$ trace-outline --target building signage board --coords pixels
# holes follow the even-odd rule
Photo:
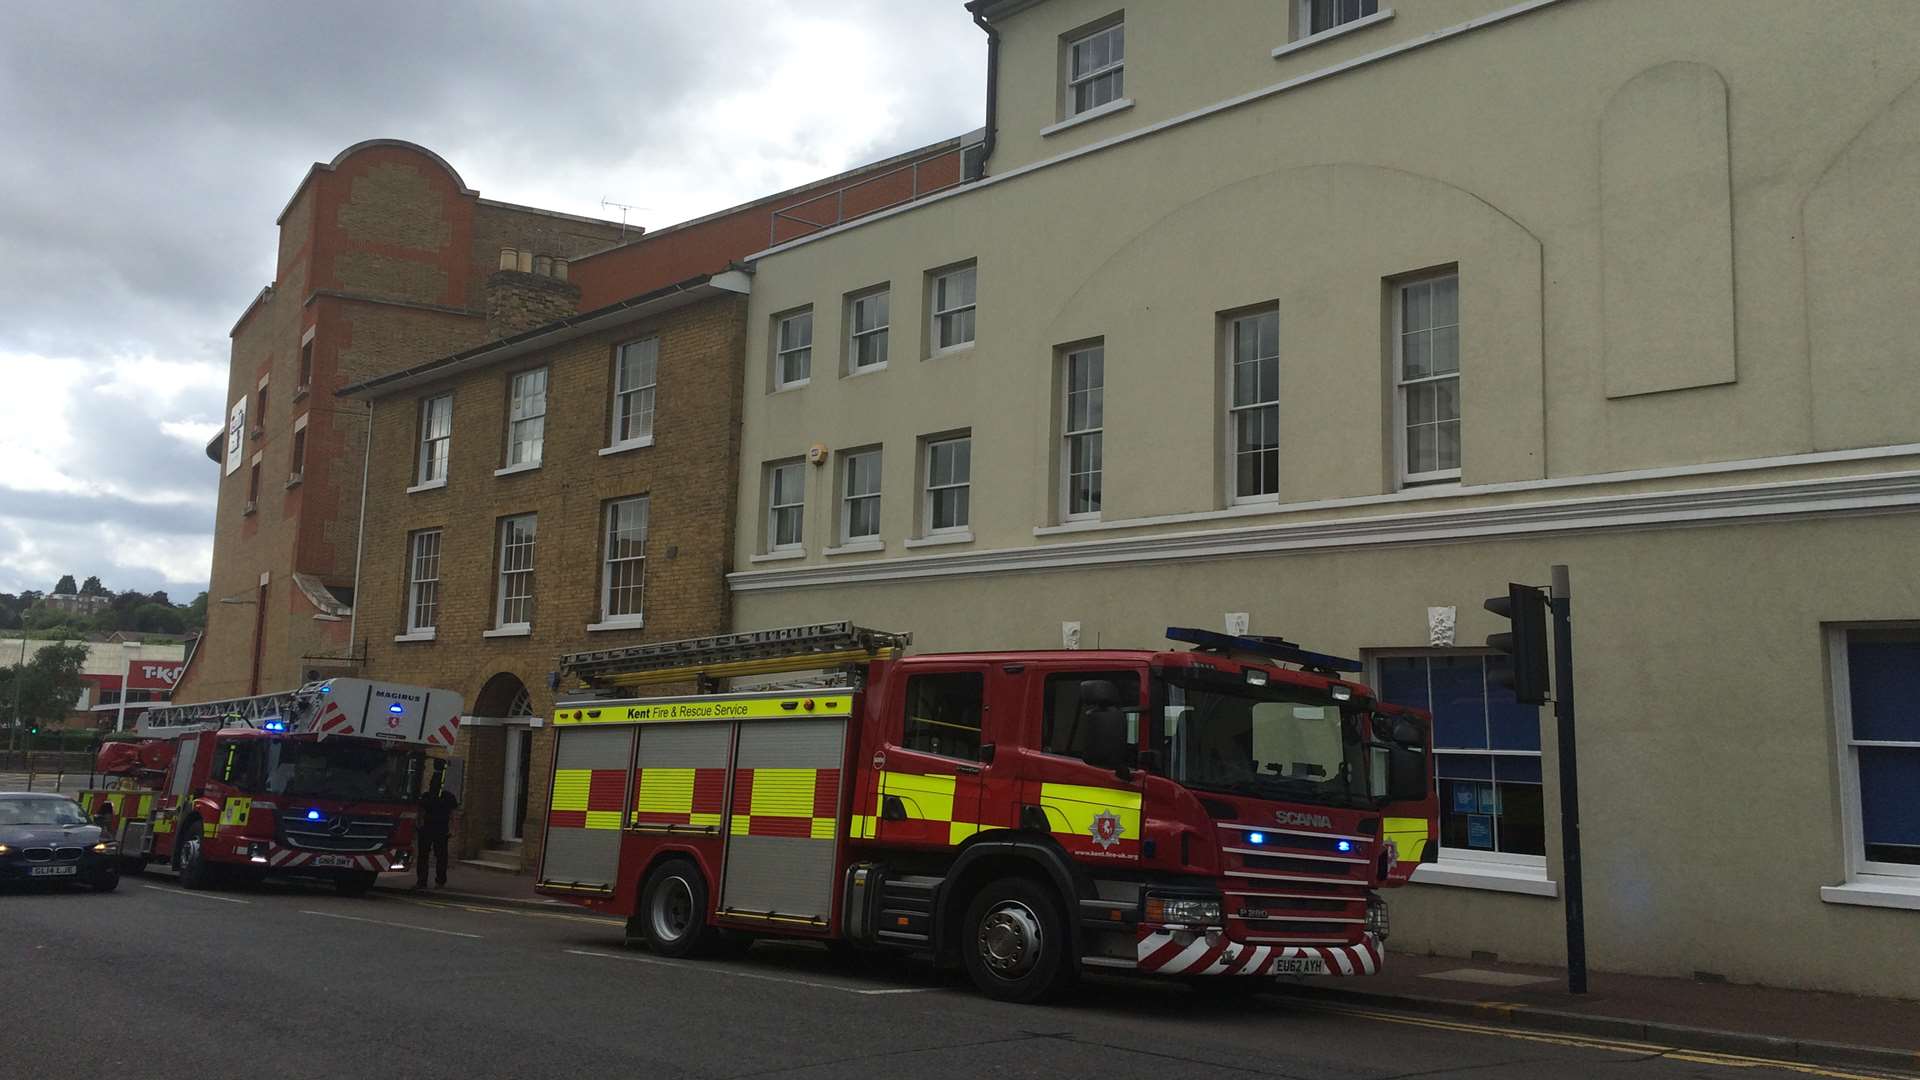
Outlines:
[[[243,456],[246,428],[247,396],[241,396],[231,408],[227,429],[224,469],[223,475],[231,475],[237,471]]]
[[[184,661],[135,660],[129,660],[124,685],[127,689],[172,690],[184,669]]]

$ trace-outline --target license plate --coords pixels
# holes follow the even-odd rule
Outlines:
[[[352,859],[345,855],[318,855],[313,858],[312,863],[315,867],[349,867],[353,865]]]
[[[29,875],[35,877],[72,876],[77,874],[78,866],[64,865],[62,866],[38,866],[30,868]]]
[[[1327,963],[1321,958],[1284,958],[1276,961],[1273,971],[1277,975],[1323,975],[1328,973]]]

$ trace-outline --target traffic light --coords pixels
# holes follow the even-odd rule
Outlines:
[[[1539,705],[1546,703],[1549,688],[1547,642],[1547,593],[1541,588],[1510,583],[1506,595],[1485,600],[1484,609],[1510,621],[1511,631],[1490,635],[1486,639],[1487,646],[1508,658],[1506,665],[1491,672],[1490,677],[1498,684],[1511,687],[1517,700],[1522,704]]]

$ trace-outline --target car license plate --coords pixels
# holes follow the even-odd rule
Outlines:
[[[312,861],[312,865],[316,867],[348,867],[353,865],[351,857],[344,855],[316,855]]]
[[[78,867],[71,865],[60,865],[58,866],[37,866],[30,868],[29,875],[35,877],[71,876],[77,874]]]
[[[1276,961],[1273,971],[1277,975],[1324,975],[1328,973],[1327,963],[1321,958],[1283,958]]]

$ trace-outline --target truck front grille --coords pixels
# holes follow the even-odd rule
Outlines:
[[[395,819],[388,817],[350,816],[343,819],[311,821],[296,816],[280,822],[281,842],[287,846],[299,849],[328,852],[374,852],[386,848],[396,825]]]

